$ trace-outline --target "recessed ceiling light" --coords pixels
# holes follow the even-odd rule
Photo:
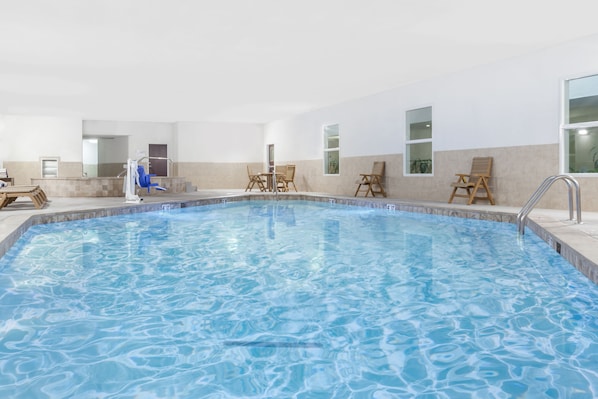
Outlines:
[[[588,133],[587,129],[579,129],[578,132],[579,135],[587,135]]]

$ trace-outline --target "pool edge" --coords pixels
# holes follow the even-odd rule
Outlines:
[[[131,205],[122,203],[118,205],[33,214],[24,220],[0,241],[0,257],[4,256],[9,249],[31,226],[41,224],[147,212],[234,202],[258,200],[278,201],[299,200],[333,203],[345,205],[359,206],[396,211],[408,212],[510,223],[516,223],[516,212],[500,210],[495,210],[490,207],[482,209],[477,208],[453,206],[446,204],[410,201],[382,198],[345,197],[322,194],[300,193],[282,193],[275,197],[271,194],[246,193],[236,194],[217,195],[210,197],[187,199],[167,199]],[[593,282],[598,284],[598,264],[570,245],[566,234],[557,226],[547,226],[542,220],[538,221],[534,216],[529,216],[527,224],[528,228],[549,244],[549,246]]]

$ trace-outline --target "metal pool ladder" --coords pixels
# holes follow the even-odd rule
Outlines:
[[[517,217],[517,225],[519,234],[523,235],[525,228],[525,222],[528,215],[537,203],[551,186],[555,182],[562,179],[567,184],[568,188],[569,216],[569,220],[574,220],[573,209],[573,188],[575,188],[576,198],[577,221],[578,225],[582,223],[581,212],[581,207],[580,186],[576,179],[569,175],[564,174],[547,177],[544,181],[534,193],[518,214]]]
[[[278,200],[278,186],[277,181],[276,174],[275,170],[273,170],[272,175],[272,190],[275,194],[275,198],[277,202]]]

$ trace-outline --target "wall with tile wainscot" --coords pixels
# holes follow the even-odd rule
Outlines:
[[[124,197],[123,187],[124,181],[124,177],[118,178],[114,177],[84,178],[79,177],[77,178],[41,178],[31,179],[31,184],[38,185],[44,190],[48,197],[79,197]],[[152,183],[156,183],[161,187],[165,188],[167,193],[180,193],[185,192],[185,178],[153,177],[151,179]],[[149,194],[146,188],[137,187],[137,192],[140,196],[151,195],[158,195],[163,192],[151,187]]]

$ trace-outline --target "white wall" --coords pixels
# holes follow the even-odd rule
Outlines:
[[[195,122],[179,122],[175,125],[178,149],[178,162],[205,162],[228,163],[262,162],[264,159],[265,147],[263,135],[263,125],[257,124]]]
[[[149,152],[149,144],[166,144],[168,147],[168,156],[174,161],[176,161],[175,145],[174,124],[170,123],[156,122],[140,122],[118,121],[84,121],[83,126],[83,135],[93,137],[99,137],[106,136],[110,137],[121,136],[128,136],[128,157],[132,159],[138,159],[137,151],[142,151],[147,156]]]
[[[405,114],[407,110],[428,106],[433,108],[433,143],[435,151],[517,146],[558,143],[563,79],[598,74],[598,36],[592,36],[521,57],[398,88],[311,112],[286,120],[272,122],[265,126],[253,124],[188,122],[166,123],[105,121],[83,121],[77,118],[38,116],[0,115],[0,161],[36,161],[45,156],[59,156],[63,162],[82,162],[82,136],[128,136],[128,157],[135,158],[137,149],[147,153],[149,144],[168,144],[170,158],[177,162],[213,162],[240,163],[265,161],[266,144],[275,144],[276,162],[322,159],[323,139],[321,130],[323,125],[336,123],[340,124],[340,151],[342,157],[388,154],[402,154],[404,150]]]
[[[291,119],[273,122],[265,125],[264,142],[276,144],[276,160],[313,160],[322,158],[323,143],[321,127],[326,124],[338,123],[340,127],[340,151],[342,157],[363,156],[381,154],[400,154],[404,153],[405,114],[407,110],[428,106],[433,107],[433,151],[487,148],[559,143],[562,81],[567,78],[598,73],[598,36],[593,36],[521,57],[390,90],[374,95],[307,113]]]
[[[7,115],[0,115],[0,160],[5,161],[39,161],[40,157],[60,157],[61,162],[82,162],[82,146],[81,142],[82,120],[77,118],[41,116]]]

